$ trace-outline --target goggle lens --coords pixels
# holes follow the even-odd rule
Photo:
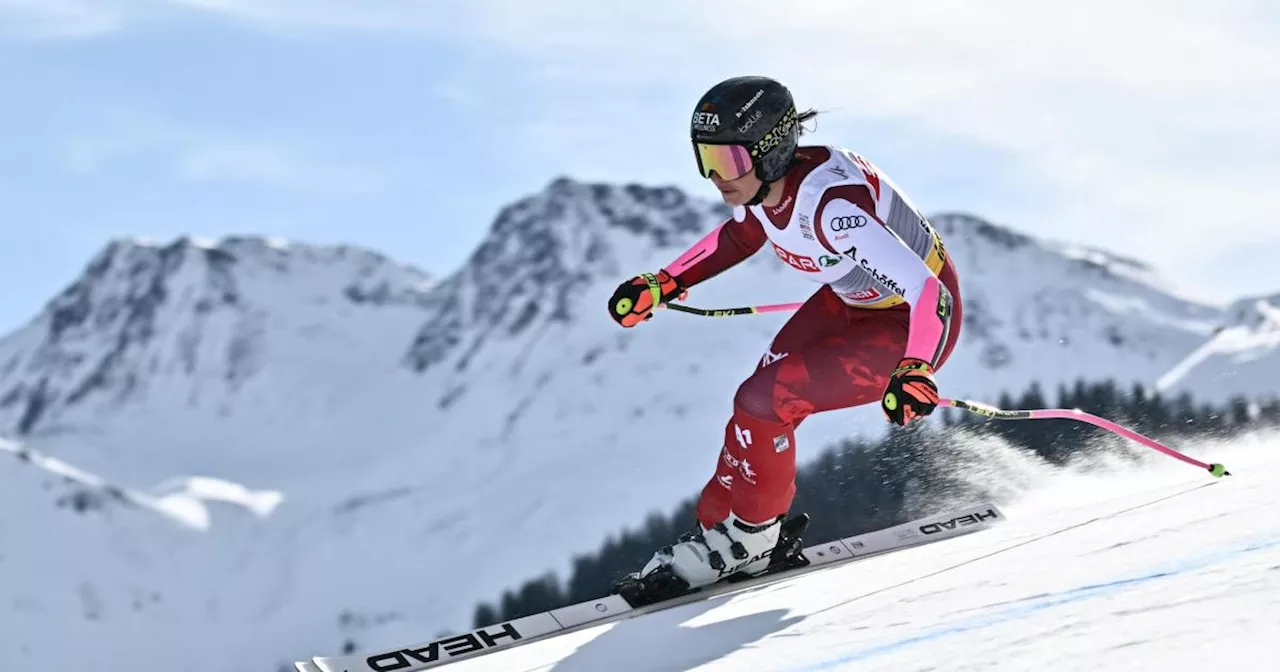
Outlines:
[[[728,145],[693,143],[700,173],[706,178],[710,178],[713,171],[723,180],[734,180],[750,172],[753,166],[749,151],[746,147],[739,145]]]

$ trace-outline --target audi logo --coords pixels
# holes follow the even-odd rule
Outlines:
[[[866,217],[859,215],[855,216],[850,216],[836,217],[831,220],[830,228],[834,231],[841,231],[860,228],[866,225]]]

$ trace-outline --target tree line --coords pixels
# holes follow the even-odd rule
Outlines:
[[[809,512],[812,521],[803,538],[809,543],[850,536],[903,523],[926,513],[940,502],[968,502],[986,500],[1008,488],[998,476],[986,480],[973,474],[984,471],[984,451],[956,449],[963,442],[972,447],[993,436],[1053,467],[1062,467],[1081,457],[1105,452],[1137,459],[1142,453],[1104,430],[1073,420],[995,421],[954,409],[941,409],[941,421],[890,431],[879,439],[850,438],[831,446],[799,468],[793,512]],[[1004,409],[1077,408],[1103,417],[1178,447],[1198,440],[1227,437],[1248,430],[1280,427],[1280,399],[1260,404],[1238,398],[1221,405],[1197,404],[1188,393],[1167,399],[1137,384],[1127,389],[1112,381],[1090,383],[1082,381],[1056,389],[1056,404],[1049,404],[1041,387],[1035,383],[1018,397],[1005,393],[996,404]],[[473,613],[476,628],[604,596],[619,578],[642,567],[654,551],[695,526],[696,495],[683,501],[668,513],[651,513],[641,526],[609,537],[596,552],[575,557],[567,580],[550,573],[503,592],[496,604],[481,603]]]

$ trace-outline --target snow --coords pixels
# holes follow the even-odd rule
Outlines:
[[[272,490],[254,491],[240,484],[209,477],[190,477],[169,481],[156,487],[152,495],[155,499],[154,506],[175,518],[183,520],[191,527],[206,531],[210,524],[210,514],[205,501],[219,501],[241,507],[260,518],[267,518],[284,499],[283,493]]]
[[[1221,400],[1238,395],[1253,399],[1277,397],[1280,392],[1273,383],[1280,375],[1280,296],[1267,298],[1247,299],[1236,302],[1228,311],[1230,322],[1222,326],[1212,338],[1191,352],[1156,381],[1156,389],[1166,393],[1190,392],[1200,399]]]
[[[254,491],[240,484],[217,478],[198,476],[170,479],[153,487],[149,493],[115,485],[98,475],[78,468],[57,458],[45,455],[14,442],[0,438],[0,451],[9,452],[43,472],[84,487],[80,492],[101,496],[108,495],[122,502],[148,509],[172,520],[182,526],[196,531],[206,531],[210,528],[211,516],[207,502],[223,502],[250,512],[259,518],[266,519],[280,504],[284,498],[281,492],[269,490]]]
[[[784,670],[810,672],[833,670],[1120,669],[1261,669],[1272,656],[1272,644],[1280,632],[1280,482],[1280,438],[1267,435],[1201,448],[1230,465],[1235,476],[1217,482],[1175,463],[1147,461],[1141,468],[1028,473],[1038,485],[1005,507],[1008,520],[989,531],[825,570],[765,587],[594,628],[447,666],[449,672],[542,671]]]
[[[787,316],[778,314],[711,320],[665,312],[636,330],[620,330],[603,311],[618,281],[669,262],[725,213],[678,190],[555,181],[543,192],[504,209],[481,246],[459,272],[441,280],[368,250],[242,237],[204,244],[113,242],[32,323],[0,340],[0,435],[10,435],[78,476],[71,481],[0,455],[0,566],[21,580],[0,582],[1,630],[0,669],[71,665],[68,639],[104,654],[118,669],[254,670],[334,650],[348,639],[370,649],[469,625],[474,605],[547,570],[567,571],[573,555],[596,550],[603,538],[695,493],[711,473],[732,396]],[[1000,392],[1086,380],[1154,381],[1204,342],[1207,325],[1224,321],[1222,309],[1183,300],[1101,265],[1064,256],[1052,246],[969,216],[935,217],[960,270],[966,317],[959,350],[938,375],[947,395],[993,401]],[[816,288],[765,252],[691,292],[690,303],[710,307],[799,300]],[[835,440],[884,427],[877,408],[814,415],[798,433],[802,461]],[[1014,494],[1028,491],[1028,470],[1006,469],[986,479]],[[191,648],[210,656],[195,669],[185,655]]]
[[[1140,297],[1114,294],[1095,289],[1087,289],[1084,293],[1085,297],[1113,315],[1137,314],[1153,324],[1167,326],[1170,330],[1193,333],[1207,337],[1212,334],[1215,324],[1203,319],[1181,319],[1169,314]]]
[[[1159,276],[1152,268],[1141,262],[1133,259],[1121,257],[1109,252],[1094,248],[1056,242],[1047,245],[1067,258],[1084,261],[1104,267],[1110,272],[1153,287],[1158,287],[1164,284]]]

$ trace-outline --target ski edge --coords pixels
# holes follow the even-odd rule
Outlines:
[[[301,661],[295,664],[297,672],[416,672],[608,623],[634,617],[797,577],[814,571],[977,532],[1005,518],[996,504],[988,503],[958,508],[891,527],[808,546],[802,551],[809,562],[808,566],[734,583],[724,583],[672,599],[641,607],[633,607],[617,594],[475,629],[466,633],[372,654],[335,657],[314,657],[311,662]]]

